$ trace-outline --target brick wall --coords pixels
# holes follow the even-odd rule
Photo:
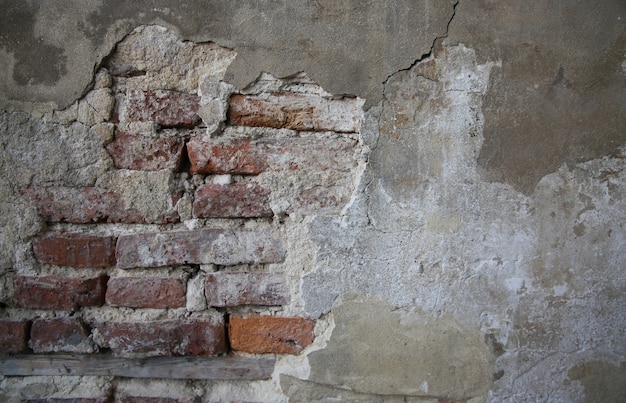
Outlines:
[[[298,313],[298,269],[291,266],[301,252],[287,235],[309,215],[337,214],[350,198],[358,164],[361,100],[349,97],[332,97],[302,76],[265,83],[240,92],[223,81],[219,73],[193,76],[196,86],[175,73],[163,78],[168,61],[135,58],[136,46],[148,46],[150,35],[166,34],[154,27],[137,31],[122,42],[96,75],[94,89],[74,106],[56,114],[60,126],[75,122],[92,127],[106,127],[111,136],[102,144],[111,164],[88,186],[74,186],[62,181],[36,183],[19,190],[46,223],[43,230],[31,240],[34,264],[14,274],[14,291],[5,317],[0,319],[0,353],[18,354],[25,361],[39,354],[66,353],[125,360],[150,357],[211,356],[226,360],[246,352],[259,361],[275,354],[299,354],[314,342],[316,319]],[[205,54],[215,50],[202,43],[189,53],[198,66],[209,62]],[[77,110],[75,118],[68,118],[72,108]]]

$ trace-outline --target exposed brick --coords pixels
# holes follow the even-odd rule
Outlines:
[[[127,209],[124,201],[119,194],[102,188],[92,187],[79,188],[57,187],[31,188],[25,189],[21,192],[32,201],[46,221],[57,222],[86,223],[96,222],[125,223],[147,223],[146,219],[137,210]]]
[[[73,317],[67,317],[65,318],[40,318],[35,320],[32,325],[30,340],[30,346],[35,353],[58,352],[91,353],[95,352],[95,345],[89,338],[89,332],[80,319]]]
[[[269,199],[270,191],[255,183],[240,183],[236,184],[218,185],[220,184],[210,184],[199,187],[196,191],[193,206],[193,215],[197,218],[238,218],[271,217],[273,213],[269,206]]]
[[[192,403],[195,401],[192,399],[165,398],[163,397],[147,397],[125,396],[121,396],[119,402],[122,403]]]
[[[29,403],[107,403],[112,400],[108,397],[101,397],[99,398],[47,398],[29,399],[23,401]]]
[[[184,142],[181,138],[166,137],[152,138],[139,135],[134,135],[118,131],[113,142],[107,145],[107,150],[111,156],[117,168],[135,170],[146,170],[151,171],[165,169],[177,170],[180,166],[182,153],[184,146]]]
[[[173,278],[149,278],[119,277],[109,279],[107,284],[106,299],[106,303],[115,306],[119,306],[137,308],[152,308],[159,309],[185,307],[186,303],[186,284],[184,280]]]
[[[28,338],[31,322],[27,320],[18,320],[2,319],[0,322],[0,353],[17,353],[27,349]]]
[[[229,323],[229,338],[232,349],[252,353],[298,354],[314,341],[314,333],[315,321],[297,317],[281,318],[283,317],[261,316],[243,317],[231,316]]]
[[[45,263],[82,268],[93,268],[115,266],[115,251],[116,239],[113,237],[88,235],[76,233],[48,233],[32,240],[33,250],[36,257],[40,262]]]
[[[72,278],[53,276],[17,276],[15,279],[15,299],[22,308],[45,309],[75,310],[83,306],[101,306],[104,302],[105,291],[107,278],[106,276],[102,276],[87,278]]]
[[[119,268],[153,267],[182,264],[209,264],[228,265],[262,263],[277,263],[283,261],[285,253],[282,243],[268,231],[260,230],[207,228],[197,230],[123,235],[118,238],[117,249],[117,264]]]
[[[328,99],[315,95],[288,93],[276,93],[272,94],[250,95],[235,94],[230,97],[228,116],[230,125],[261,127],[283,128],[301,131],[331,131],[349,133],[359,132],[362,112],[358,100],[354,98]]]
[[[207,274],[206,280],[205,293],[207,299],[207,303],[211,306],[222,307],[244,305],[282,305],[287,303],[289,294],[283,277],[272,273],[219,272]]]
[[[198,136],[190,139],[187,145],[187,150],[190,160],[192,173],[207,174],[231,174],[256,175],[265,171],[292,171],[307,170],[350,172],[357,166],[353,157],[357,143],[355,139],[345,137],[337,138],[262,138],[258,139],[244,138],[232,139],[206,138]]]
[[[168,90],[146,91],[131,90],[127,93],[122,105],[120,113],[120,121],[152,121],[163,127],[194,127],[200,120],[198,113],[200,97],[194,95]]]
[[[225,327],[223,321],[212,321],[197,319],[189,319],[185,320],[173,320],[146,322],[141,323],[133,322],[109,322],[96,326],[116,356],[131,356],[135,355],[156,356],[189,355],[211,355],[227,352],[227,345],[225,333]]]
[[[268,168],[268,153],[260,147],[253,140],[248,138],[242,139],[234,139],[227,142],[217,141],[198,136],[191,138],[187,144],[187,150],[191,165],[190,169],[192,173],[209,174],[226,174],[257,175],[264,171]]]

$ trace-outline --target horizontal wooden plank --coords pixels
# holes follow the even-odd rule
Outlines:
[[[241,358],[229,356],[211,357],[176,357],[120,358],[107,354],[84,355],[58,354],[21,354],[23,355],[0,356],[0,374],[7,376],[57,376],[61,375],[80,376],[109,376],[143,378],[187,379],[222,380],[261,380],[270,378],[274,368],[275,360],[271,358]]]

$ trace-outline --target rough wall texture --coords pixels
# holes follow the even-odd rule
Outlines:
[[[430,2],[310,1],[224,2],[4,2],[0,38],[0,144],[0,399],[4,401],[164,402],[234,401],[597,402],[626,400],[626,292],[626,172],[626,5],[618,0],[594,2],[536,0],[517,5],[507,1],[456,1]]]

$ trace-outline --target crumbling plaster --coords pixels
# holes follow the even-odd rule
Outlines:
[[[259,2],[104,2],[1,2],[6,11],[0,24],[0,65],[5,74],[0,89],[4,109],[40,114],[69,105],[89,89],[95,70],[117,42],[140,23],[159,23],[189,41],[212,41],[237,53],[224,77],[240,90],[264,71],[281,77],[302,71],[332,94],[356,94],[367,101],[361,137],[368,161],[360,166],[351,201],[340,215],[308,218],[290,230],[304,257],[294,258],[294,267],[306,267],[289,312],[321,317],[316,343],[300,357],[280,357],[273,381],[244,384],[189,385],[121,381],[123,387],[156,391],[187,390],[206,399],[281,400],[437,401],[443,399],[500,402],[545,401],[620,401],[626,392],[619,382],[626,360],[625,185],[626,107],[624,70],[626,3],[608,0],[586,4],[575,1],[538,0],[522,3],[489,0],[426,2],[343,1]],[[3,159],[2,226],[18,228],[1,234],[3,250],[23,243],[43,225],[15,190],[41,175],[64,175],[50,166],[39,167],[33,178],[23,164]],[[3,124],[4,155],[14,159],[45,148],[17,143],[22,136]],[[93,148],[93,163],[72,180],[92,182],[107,162]],[[27,249],[2,255],[2,268],[30,264]],[[78,127],[68,135],[83,135],[97,143],[111,135],[105,129],[87,134]],[[60,380],[36,380],[37,388],[71,388]],[[54,134],[26,128],[39,134],[46,147],[58,148]],[[388,367],[387,359],[405,360],[407,364]],[[11,387],[25,380],[4,379],[2,385]]]

